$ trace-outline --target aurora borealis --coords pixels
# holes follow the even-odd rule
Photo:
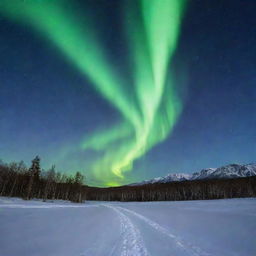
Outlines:
[[[117,94],[116,96],[121,98],[123,102],[127,102],[126,106],[122,109],[118,108],[128,123],[123,123],[107,132],[101,131],[93,135],[89,140],[85,139],[83,146],[84,149],[92,147],[100,149],[106,152],[103,158],[95,166],[95,171],[100,177],[103,169],[110,165],[110,170],[113,174],[122,179],[124,178],[124,172],[132,170],[134,160],[142,156],[153,146],[166,138],[175,123],[180,111],[181,103],[177,97],[174,85],[172,80],[167,82],[166,73],[169,61],[175,50],[176,46],[180,23],[184,6],[184,1],[141,1],[141,19],[133,16],[133,8],[128,6],[126,12],[126,17],[130,22],[128,26],[128,36],[130,39],[130,46],[131,56],[133,63],[133,91],[131,100],[127,94]],[[171,23],[172,29],[168,31],[169,25]],[[165,93],[169,97],[164,97]]]
[[[96,3],[89,0],[84,2],[59,0],[29,0],[25,1],[17,0],[2,0],[0,6],[0,16],[7,22],[22,29],[28,30],[49,48],[54,49],[65,66],[77,72],[83,78],[79,80],[79,87],[91,87],[92,98],[102,101],[110,107],[109,112],[115,112],[114,118],[104,118],[99,122],[84,128],[80,123],[79,132],[76,138],[69,141],[63,135],[62,142],[54,150],[58,151],[54,160],[63,167],[68,158],[79,158],[79,160],[70,160],[74,165],[68,168],[84,169],[95,184],[106,185],[114,185],[125,184],[141,176],[139,168],[135,167],[136,162],[148,157],[153,149],[170,138],[183,115],[189,96],[183,97],[194,88],[189,86],[189,82],[183,83],[187,78],[187,72],[180,63],[189,63],[184,54],[180,54],[179,62],[176,57],[179,44],[183,47],[182,34],[183,23],[191,13],[186,14],[195,7],[185,0],[121,0],[118,4],[101,0]],[[110,22],[104,26],[97,19],[93,11],[100,7],[118,12],[120,20],[116,21],[109,18],[102,10],[103,20]],[[113,40],[113,45],[123,44],[121,49],[112,49],[101,36],[112,27],[120,29],[109,33],[116,36]],[[82,108],[78,110],[77,119],[88,120],[97,112],[106,113],[99,105],[93,112],[88,112]],[[70,90],[78,90],[77,83],[68,82],[70,87],[62,87],[61,91]],[[194,123],[192,114],[188,118],[190,124]],[[48,87],[54,86],[54,81],[49,81]],[[68,115],[71,124],[74,115]],[[185,21],[185,25],[194,23]],[[60,76],[65,76],[64,72],[60,72]],[[232,161],[240,160],[230,157]],[[170,145],[176,145],[174,140]],[[192,49],[186,53],[193,53]],[[116,51],[120,55],[113,55]]]
[[[7,16],[29,24],[49,38],[84,74],[89,77],[98,92],[112,104],[123,116],[121,123],[107,131],[102,130],[101,132],[86,136],[82,145],[83,150],[90,148],[104,151],[104,156],[93,164],[93,169],[96,177],[111,181],[113,174],[123,180],[125,171],[131,171],[134,160],[146,153],[151,147],[166,138],[175,123],[181,107],[181,103],[177,97],[172,77],[167,83],[166,72],[170,60],[175,51],[184,5],[184,0],[153,0],[149,1],[141,0],[139,10],[142,17],[142,21],[137,17],[131,17],[129,32],[131,53],[134,64],[133,75],[134,79],[133,90],[130,95],[124,90],[128,86],[124,78],[120,78],[104,55],[104,49],[95,37],[93,29],[89,25],[85,30],[87,35],[83,34],[73,14],[65,8],[65,1],[6,1],[3,7],[3,11]],[[132,7],[127,7],[126,10],[128,18],[133,11]],[[164,93],[169,96],[164,98]]]

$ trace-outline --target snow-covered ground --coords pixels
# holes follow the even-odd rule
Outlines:
[[[104,256],[186,256],[210,255],[215,256],[256,256],[256,199],[240,199],[199,201],[126,203],[114,202],[87,202],[83,204],[75,204],[62,201],[57,201],[44,203],[39,201],[24,201],[20,199],[6,198],[1,197],[0,202],[0,256]]]

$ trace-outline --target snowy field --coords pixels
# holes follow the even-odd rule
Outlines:
[[[201,255],[224,256],[256,256],[256,199],[242,199],[199,201],[126,203],[104,202],[87,202],[83,204],[76,204],[58,201],[45,203],[38,201],[24,201],[20,199],[6,198],[1,197],[0,202],[0,256],[139,256],[197,256]]]

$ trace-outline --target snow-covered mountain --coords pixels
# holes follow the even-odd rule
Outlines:
[[[240,164],[232,164],[218,168],[207,177],[210,178],[235,178],[244,177],[255,176],[256,174],[256,164],[238,165]]]
[[[130,184],[133,185],[141,185],[148,184],[161,183],[165,183],[177,181],[191,180],[208,179],[217,178],[221,179],[230,178],[238,178],[243,177],[256,176],[256,162],[251,164],[242,165],[238,164],[232,164],[225,166],[217,168],[212,168],[202,169],[201,171],[193,173],[194,174],[175,173],[169,174],[167,176],[155,178],[150,180],[146,180],[138,183]]]
[[[188,180],[192,177],[191,176],[190,174],[176,173],[178,174],[173,173],[175,174],[169,174],[166,176],[162,177],[158,177],[150,180],[146,180],[138,183],[130,184],[133,185],[141,185],[146,184],[161,183],[165,183],[175,181],[181,181]]]
[[[206,179],[211,175],[218,169],[214,168],[208,168],[206,169],[202,169],[201,171],[193,173],[190,178],[191,180],[200,179]]]

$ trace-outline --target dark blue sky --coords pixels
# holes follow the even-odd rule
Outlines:
[[[244,163],[255,162],[256,150],[256,39],[256,0],[226,0],[220,1],[194,0],[189,2],[181,31],[179,43],[174,62],[186,67],[186,83],[183,93],[184,104],[183,111],[172,133],[166,140],[156,146],[140,159],[135,162],[134,170],[128,175],[133,181],[165,175],[172,172],[193,172],[206,167],[216,167],[230,163]],[[79,152],[75,147],[85,134],[99,128],[106,127],[118,120],[120,114],[97,93],[81,73],[67,61],[56,48],[30,28],[10,21],[0,15],[0,158],[5,161],[24,160],[28,163],[37,154],[41,156],[43,168],[47,168],[52,164],[56,164],[59,171],[83,171],[90,176],[89,164],[94,154],[93,152]],[[109,0],[74,1],[82,8],[99,17],[98,25],[102,32],[101,37],[122,73],[129,77],[129,72],[122,63],[127,58],[120,20],[120,9],[123,1]],[[69,152],[66,156],[67,147]]]

